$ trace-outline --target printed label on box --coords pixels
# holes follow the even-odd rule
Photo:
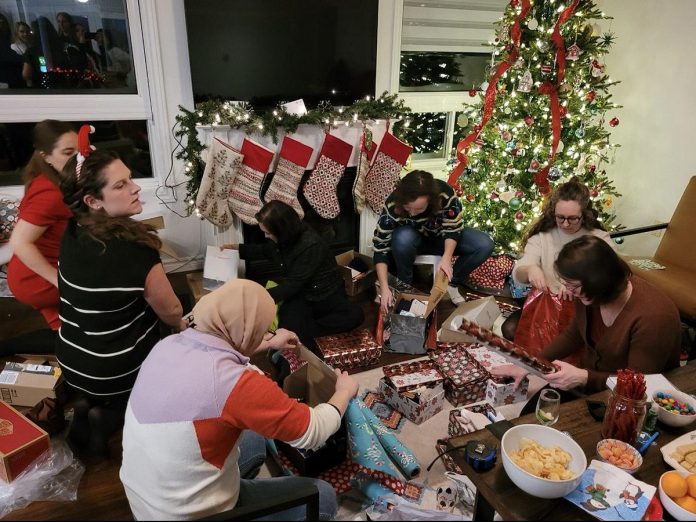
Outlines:
[[[0,375],[0,384],[15,384],[19,376],[19,372],[13,371],[3,371]]]

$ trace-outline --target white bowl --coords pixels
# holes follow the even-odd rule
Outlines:
[[[696,514],[685,509],[680,506],[665,493],[662,487],[662,479],[667,472],[661,475],[659,482],[659,498],[663,506],[676,520],[683,521],[696,521]],[[681,471],[676,471],[683,476],[687,476],[688,474]]]
[[[688,415],[681,415],[672,413],[656,404],[657,406],[658,420],[669,426],[678,427],[687,426],[696,420],[696,414]],[[696,412],[696,399],[685,393],[675,390],[656,390],[651,400],[655,401],[657,392],[661,392],[670,396],[682,403],[689,404]]]
[[[550,499],[563,497],[572,491],[580,484],[583,474],[587,467],[587,461],[584,451],[572,438],[553,428],[534,424],[522,424],[514,427],[505,432],[501,441],[501,450],[504,469],[514,484],[524,491],[533,496]],[[507,454],[511,451],[516,451],[520,449],[520,441],[524,438],[532,439],[542,446],[549,448],[557,446],[571,454],[571,460],[568,469],[574,473],[575,478],[564,480],[551,480],[538,477],[524,470],[515,464]]]

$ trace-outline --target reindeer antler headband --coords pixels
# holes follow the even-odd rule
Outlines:
[[[89,138],[89,134],[94,133],[96,129],[91,125],[84,125],[79,129],[78,136],[78,148],[76,170],[76,176],[78,180],[80,177],[82,165],[87,158],[95,148],[95,147],[90,144]]]

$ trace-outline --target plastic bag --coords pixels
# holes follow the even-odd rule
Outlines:
[[[574,301],[562,300],[559,296],[533,288],[525,302],[513,342],[524,347],[531,354],[536,356],[560,334],[567,328],[574,316],[575,310]],[[576,362],[578,358],[575,354],[564,360],[572,363]]]
[[[12,482],[8,484],[0,481],[0,519],[15,510],[25,508],[33,501],[76,501],[79,484],[85,469],[83,464],[78,460],[74,459],[72,452],[63,439],[53,439],[50,452],[45,459],[40,458],[23,472]]]

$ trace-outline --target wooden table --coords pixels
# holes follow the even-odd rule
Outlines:
[[[451,453],[455,461],[465,472],[477,488],[477,495],[474,520],[493,520],[493,512],[497,511],[504,520],[596,520],[587,513],[564,499],[546,500],[529,495],[514,485],[505,472],[500,454],[493,469],[487,472],[479,473],[466,463],[460,450]],[[596,445],[600,438],[601,422],[595,421],[589,414],[586,403],[587,399],[605,401],[610,392],[605,391],[561,405],[560,417],[554,428],[568,432],[584,450],[589,463],[596,455]],[[656,441],[645,453],[643,464],[634,476],[645,483],[657,486],[660,475],[671,468],[664,462],[659,448],[694,429],[693,425],[682,428],[674,428],[658,423],[660,435]],[[685,366],[664,374],[680,390],[690,393],[696,392],[696,366]],[[464,445],[471,440],[481,440],[500,448],[500,442],[487,428],[464,436],[449,439],[448,449]],[[536,423],[536,415],[530,414],[511,421],[514,425]]]

